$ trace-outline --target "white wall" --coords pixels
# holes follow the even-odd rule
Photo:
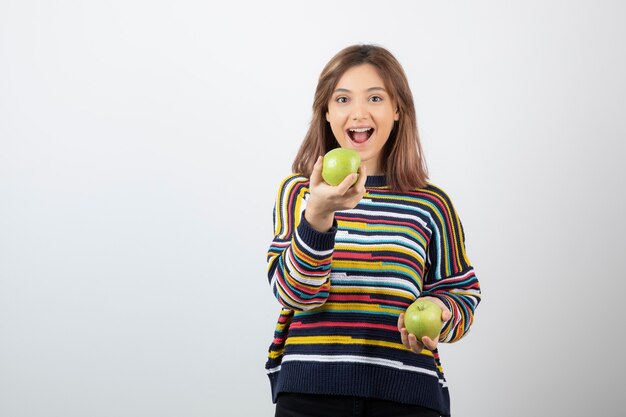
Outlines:
[[[289,167],[309,122],[313,90],[321,68],[336,51],[352,43],[371,42],[388,47],[403,64],[411,82],[432,180],[450,193],[465,225],[468,249],[485,293],[472,332],[460,343],[441,347],[456,416],[616,416],[626,414],[620,388],[624,371],[621,296],[624,292],[626,89],[626,7],[622,1],[394,1],[241,2],[116,0],[100,1],[0,1],[0,415],[8,417],[63,416],[273,416],[264,365],[278,309],[265,278],[265,253],[272,236],[271,214],[275,189]]]

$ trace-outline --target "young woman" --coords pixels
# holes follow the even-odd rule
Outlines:
[[[274,211],[275,236],[268,252],[268,276],[273,293],[283,307],[278,322],[266,367],[278,416],[429,416],[450,415],[449,396],[437,349],[438,342],[456,342],[469,331],[480,296],[480,287],[465,251],[463,227],[448,196],[439,188],[427,182],[427,171],[418,135],[413,98],[403,68],[388,50],[374,45],[354,45],[341,51],[331,59],[321,73],[314,98],[312,122],[293,164],[293,174],[284,179],[279,188]],[[428,298],[442,308],[443,325],[439,337],[418,339],[404,328],[404,310],[418,298]],[[348,177],[338,186],[327,185],[321,177],[323,154],[336,147],[358,150],[362,161],[359,173]]]

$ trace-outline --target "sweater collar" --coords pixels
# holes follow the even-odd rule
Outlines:
[[[367,177],[365,185],[367,187],[375,187],[386,186],[387,184],[387,180],[385,175],[373,175]]]

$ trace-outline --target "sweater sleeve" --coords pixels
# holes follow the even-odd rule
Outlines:
[[[267,253],[268,271],[268,279],[274,294],[283,307],[294,310],[308,310],[321,306],[329,295],[331,262],[335,242],[336,222],[327,233],[321,233],[312,228],[303,216],[306,203],[305,197],[308,191],[308,178],[294,175],[286,178],[279,188],[274,209],[274,238]]]
[[[481,299],[480,284],[466,254],[464,229],[449,197],[439,189],[433,195],[432,206],[433,234],[429,244],[423,291],[423,296],[433,296],[442,300],[448,307],[452,314],[451,319],[444,324],[440,337],[441,342],[453,342],[457,341],[467,334],[473,322],[475,310]]]

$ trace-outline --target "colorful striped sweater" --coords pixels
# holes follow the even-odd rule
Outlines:
[[[440,298],[452,311],[452,318],[443,325],[440,342],[456,342],[469,331],[480,296],[479,284],[465,252],[463,228],[448,196],[434,185],[404,193],[391,192],[383,175],[367,177],[365,196],[354,209],[337,212],[333,228],[324,234],[314,230],[304,218],[309,182],[304,176],[290,175],[280,185],[274,210],[275,236],[268,252],[268,276],[273,293],[282,306],[266,366],[274,402],[280,392],[293,392],[370,397],[429,407],[445,415],[450,414],[448,389],[437,351],[416,354],[403,346],[397,326],[398,317],[417,297],[428,295]]]

